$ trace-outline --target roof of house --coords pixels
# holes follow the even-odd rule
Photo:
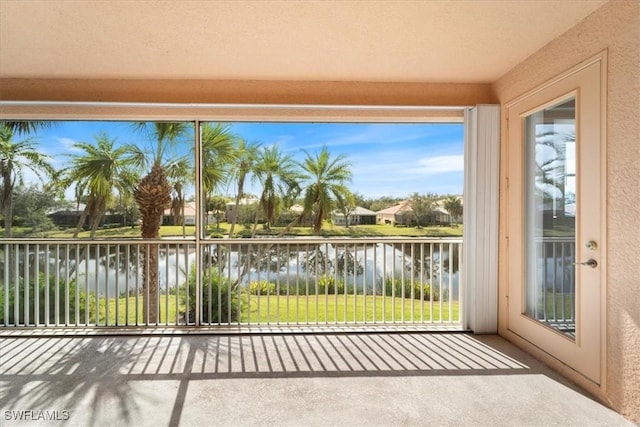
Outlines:
[[[408,201],[404,201],[396,205],[386,208],[377,212],[377,214],[381,214],[392,215],[396,214],[400,212],[408,212],[412,211],[412,209]]]
[[[303,206],[298,204],[293,204],[289,209],[289,210],[297,213],[301,213],[304,211],[304,207]]]
[[[188,202],[184,204],[184,215],[187,216],[195,216],[196,214],[196,210],[195,203],[191,202]],[[168,216],[172,214],[170,208],[168,208],[164,210],[164,216]]]
[[[259,199],[255,197],[247,197],[239,199],[239,203],[241,205],[247,205],[254,204],[259,202]],[[236,205],[235,201],[231,201],[226,204],[228,206],[234,206]]]
[[[356,206],[351,212],[350,210],[350,215],[365,216],[375,216],[377,212],[374,212],[368,209],[358,206]],[[341,212],[337,210],[336,209],[333,213],[337,216],[343,216],[345,215]]]

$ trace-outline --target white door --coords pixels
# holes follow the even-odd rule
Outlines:
[[[605,201],[604,156],[602,80],[604,61],[600,58],[575,70],[534,92],[507,105],[508,135],[508,186],[507,190],[508,226],[508,329],[522,337],[596,382],[601,383],[601,342],[603,335],[605,229],[604,215]]]

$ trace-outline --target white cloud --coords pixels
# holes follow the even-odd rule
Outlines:
[[[73,140],[72,138],[62,137],[52,137],[55,141],[55,143],[62,147],[64,150],[69,151],[82,151],[77,148],[73,147],[73,146],[77,141]],[[55,150],[59,152],[61,150]]]
[[[427,175],[431,175],[454,172],[462,172],[464,169],[464,155],[445,155],[443,156],[426,157],[418,160],[416,165],[408,168],[407,172]]]

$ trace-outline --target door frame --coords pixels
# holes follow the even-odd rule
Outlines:
[[[606,154],[607,62],[606,50],[503,105],[503,116],[506,124],[503,136],[501,170],[502,176],[501,180],[502,194],[501,200],[500,277],[501,282],[499,303],[500,325],[500,334],[531,351],[551,364],[569,372],[577,373],[578,377],[585,378],[603,390],[606,384],[607,324],[607,229]],[[599,375],[594,379],[570,365],[553,349],[548,348],[548,342],[523,337],[513,330],[510,308],[510,304],[520,304],[520,301],[509,301],[511,284],[521,286],[524,280],[524,269],[523,258],[524,248],[522,228],[524,213],[521,196],[516,189],[522,181],[515,174],[524,175],[524,164],[519,145],[523,139],[520,135],[515,142],[509,131],[509,109],[557,85],[561,85],[592,65],[599,68],[599,91],[600,103],[599,107],[600,169],[600,189],[601,193],[600,216],[600,230],[598,254],[600,289],[600,309],[598,322],[599,330]]]

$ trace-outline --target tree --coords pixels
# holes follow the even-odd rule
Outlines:
[[[421,226],[429,224],[431,221],[438,197],[435,193],[428,193],[424,195],[421,195],[417,193],[413,193],[410,197],[409,204],[412,210],[416,225]]]
[[[339,155],[332,159],[327,147],[323,147],[321,151],[314,156],[305,151],[306,157],[300,165],[303,171],[301,176],[304,190],[303,215],[312,215],[314,232],[319,234],[324,219],[331,211],[337,202],[343,201],[351,194],[346,185],[352,178],[351,165],[347,160],[345,155]]]
[[[224,215],[226,207],[227,201],[226,197],[220,196],[216,196],[214,195],[207,200],[206,209],[207,217],[209,212],[213,212],[213,214],[216,220],[216,231],[220,230],[220,218]]]
[[[71,202],[65,200],[61,197],[53,197],[49,187],[30,184],[28,185],[21,185],[14,190],[14,224],[31,228],[31,233],[36,233],[54,229],[56,225],[47,214],[53,210],[69,209],[72,205]]]
[[[204,197],[205,200],[211,200],[214,196],[215,190],[222,184],[228,181],[231,165],[235,159],[236,154],[234,147],[236,137],[232,134],[229,126],[218,123],[214,125],[210,123],[203,123],[201,126],[201,141],[203,165],[202,168],[202,182]],[[209,225],[205,223],[205,228]]]
[[[554,215],[559,218],[564,218],[565,214],[565,204],[570,203],[567,199],[576,196],[567,194],[567,178],[574,175],[567,173],[567,143],[571,143],[575,142],[575,133],[570,132],[566,134],[559,133],[555,131],[546,131],[536,135],[535,144],[535,169],[534,174],[535,190],[544,202],[542,203],[550,203],[553,207]]]
[[[265,147],[258,153],[254,170],[254,178],[261,184],[262,189],[259,200],[259,205],[265,216],[268,224],[270,226],[276,223],[282,208],[291,204],[298,194],[300,189],[298,183],[299,174],[297,171],[297,166],[292,157],[281,152],[276,144],[269,148]]]
[[[51,121],[0,121],[0,127],[4,127],[13,133],[13,134],[18,136],[31,133],[35,133],[39,130],[48,128],[52,126],[55,122]]]
[[[371,204],[372,206],[373,200],[372,199],[368,199],[362,194],[354,191],[353,195],[353,199],[355,206],[359,206],[367,209],[371,209]]]
[[[456,219],[462,216],[463,212],[463,207],[461,199],[457,196],[451,195],[444,198],[444,207],[450,215],[450,220],[452,224],[456,223]]]
[[[244,186],[246,179],[253,171],[259,148],[259,144],[253,143],[248,143],[241,139],[237,139],[236,151],[235,158],[235,162],[231,170],[231,176],[234,177],[237,183],[237,188],[235,202],[236,212],[232,219],[232,222],[228,236],[232,237],[239,214],[241,201],[244,196]]]
[[[56,172],[49,162],[49,157],[45,155],[38,149],[38,145],[30,138],[20,141],[13,141],[14,131],[4,123],[0,127],[0,205],[4,219],[5,237],[12,238],[12,227],[13,219],[12,198],[15,185],[23,181],[23,174],[25,170],[29,170],[36,174],[39,179],[44,182],[45,178],[55,179]]]
[[[372,200],[369,205],[368,209],[376,212],[390,207],[401,203],[404,200],[400,198],[395,198],[386,196],[382,196],[382,197]],[[362,206],[365,207],[367,206]]]
[[[173,190],[173,198],[171,204],[171,212],[173,225],[182,225],[183,238],[186,234],[184,208],[185,201],[183,191],[184,185],[193,181],[194,175],[194,168],[193,164],[186,155],[178,158],[170,160],[166,165],[167,175]]]
[[[123,225],[128,225],[133,224],[139,215],[133,196],[133,192],[137,183],[140,179],[138,172],[130,167],[118,174],[116,185],[118,189],[118,196],[114,210],[123,216]]]
[[[347,194],[343,197],[337,199],[337,207],[338,211],[344,215],[345,221],[345,228],[349,228],[350,222],[349,222],[351,214],[355,212],[356,206],[355,197],[351,194]]]
[[[143,239],[159,239],[159,231],[164,210],[170,206],[172,188],[168,180],[167,172],[164,163],[168,150],[176,145],[178,141],[192,130],[192,124],[184,122],[156,122],[154,123],[138,123],[135,128],[146,133],[155,144],[151,152],[152,161],[151,171],[140,180],[134,190],[133,195],[138,207],[141,217],[141,234]],[[147,300],[143,306],[143,316],[148,323],[158,323],[158,245],[145,245],[143,249],[142,271],[143,279],[143,294]],[[141,151],[129,145],[139,165],[143,165],[147,160]]]
[[[31,228],[30,233],[37,233],[47,231],[55,228],[53,221],[47,216],[47,212],[53,208],[62,208],[69,205],[56,198],[51,196],[50,190],[31,184],[17,186],[14,190],[13,198],[14,216],[14,221],[15,225]]]
[[[82,154],[71,154],[71,166],[64,171],[66,175],[65,181],[69,183],[73,182],[77,183],[76,189],[80,188],[88,192],[86,206],[80,218],[73,236],[76,239],[88,216],[90,222],[91,238],[93,238],[109,204],[113,199],[116,190],[121,182],[121,176],[127,171],[127,167],[133,163],[133,159],[127,156],[129,152],[126,146],[115,147],[115,139],[110,139],[106,133],[100,133],[95,138],[95,144],[80,142],[73,144],[74,149],[82,152]],[[127,190],[120,188],[120,193]]]

